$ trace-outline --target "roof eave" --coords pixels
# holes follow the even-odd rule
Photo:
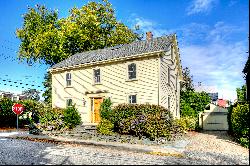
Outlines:
[[[82,64],[74,65],[65,67],[53,68],[49,69],[50,74],[51,73],[58,72],[66,70],[70,70],[79,68],[83,68],[84,67],[97,65],[109,63],[118,62],[127,60],[132,59],[136,59],[144,57],[155,56],[159,55],[164,52],[166,52],[166,50],[162,50],[158,51],[150,52],[146,53],[138,54],[131,56],[122,57],[111,59],[99,61],[93,62]]]

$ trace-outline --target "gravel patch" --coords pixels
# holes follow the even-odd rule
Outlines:
[[[228,135],[226,131],[204,131],[200,133],[194,132],[190,132],[188,135],[190,139],[190,143],[187,147],[186,145],[186,151],[185,149],[184,153],[188,158],[196,160],[201,160],[205,162],[203,163],[207,165],[216,164],[245,165],[249,165],[249,149],[243,147],[237,143],[233,141],[233,138]]]

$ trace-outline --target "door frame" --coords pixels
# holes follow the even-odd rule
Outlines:
[[[94,108],[95,104],[94,106],[94,100],[97,99],[102,99],[102,103],[104,98],[102,97],[90,97],[91,103],[91,115],[90,113],[91,118],[89,119],[91,119],[91,123],[97,123],[99,122],[95,122],[95,115]],[[99,111],[100,113],[100,108]]]

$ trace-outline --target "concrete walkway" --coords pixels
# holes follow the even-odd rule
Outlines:
[[[171,143],[172,144],[154,145],[145,145],[133,144],[125,143],[111,142],[99,141],[89,140],[77,139],[73,138],[71,139],[58,136],[37,135],[34,135],[30,134],[26,131],[18,131],[20,132],[14,131],[16,132],[0,132],[0,138],[23,139],[25,139],[37,141],[46,141],[60,143],[80,144],[81,145],[90,145],[108,147],[124,150],[147,153],[152,154],[156,154],[170,156],[182,156],[186,146],[188,145],[190,141],[186,139],[179,140]]]

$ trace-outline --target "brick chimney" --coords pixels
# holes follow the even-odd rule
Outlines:
[[[152,32],[148,31],[150,32],[146,32],[146,40],[148,41],[152,40],[153,36]]]

